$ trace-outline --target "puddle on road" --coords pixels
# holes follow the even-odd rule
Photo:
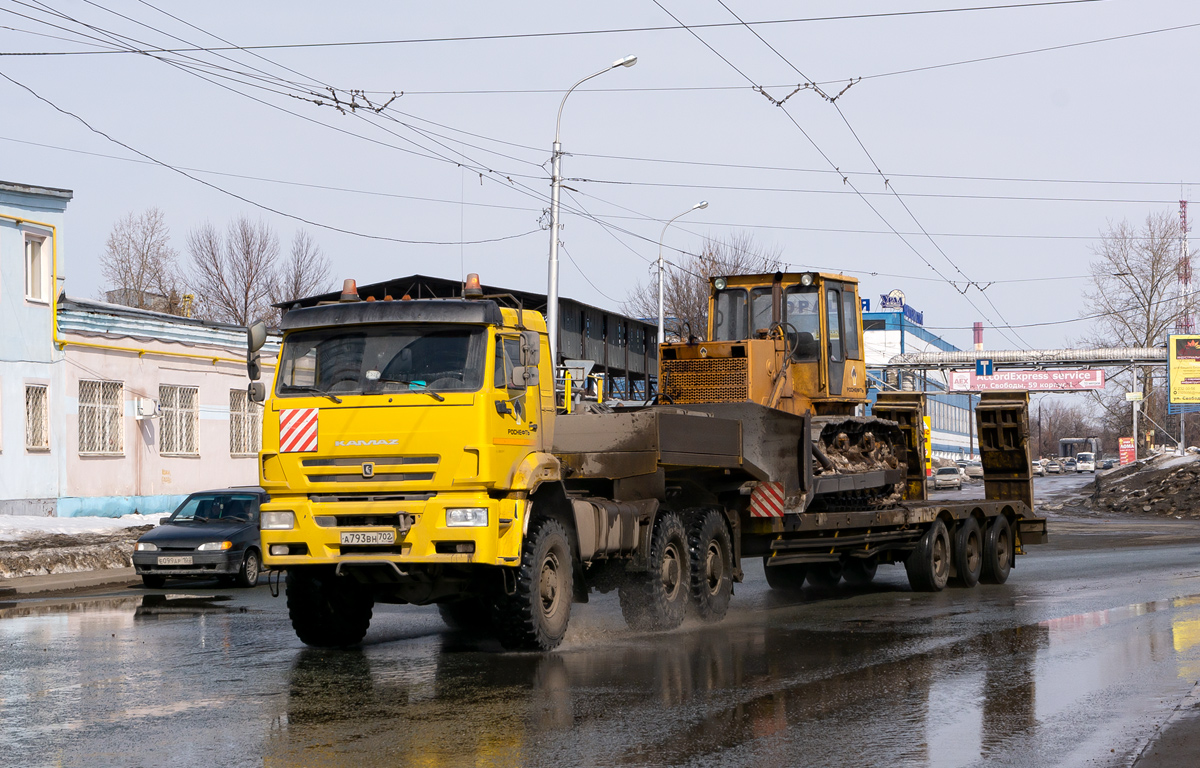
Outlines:
[[[170,615],[194,615],[200,613],[243,613],[250,610],[244,606],[222,605],[233,600],[231,595],[173,594],[169,593],[110,597],[88,597],[69,599],[55,599],[0,603],[0,620],[25,618],[58,614],[127,613],[136,618]]]

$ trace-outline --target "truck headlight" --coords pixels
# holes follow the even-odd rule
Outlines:
[[[149,542],[140,542],[140,541],[135,544],[135,551],[157,551],[158,547],[154,544]]]
[[[231,549],[233,545],[232,541],[225,540],[227,541],[214,542],[210,542],[202,544],[197,547],[197,551],[203,551],[226,550]]]
[[[260,528],[263,530],[292,530],[295,526],[295,514],[291,511],[263,511],[260,515]]]
[[[484,508],[447,508],[446,513],[446,527],[486,527],[488,523],[488,510]]]

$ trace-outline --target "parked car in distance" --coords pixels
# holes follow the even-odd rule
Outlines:
[[[135,570],[148,588],[161,588],[167,578],[217,578],[225,584],[252,587],[257,583],[262,563],[258,525],[260,504],[267,498],[264,490],[257,486],[198,492],[188,496],[170,516],[161,519],[160,525],[141,536],[135,544],[133,558]]]
[[[1036,476],[1046,476],[1045,468],[1040,461],[1034,461],[1031,465],[1031,475]]]
[[[1087,452],[1081,452],[1075,456],[1076,464],[1076,473],[1089,472],[1094,474],[1096,467],[1095,457],[1093,453]]]
[[[1110,459],[1105,459],[1101,461],[1100,469],[1112,469],[1114,466],[1114,460]]]
[[[1047,460],[1045,467],[1047,474],[1061,474],[1063,470],[1061,464],[1054,460]]]
[[[962,489],[962,476],[959,471],[958,467],[940,467],[934,471],[934,489],[952,488],[957,489]]]
[[[1063,463],[1063,468],[1064,472],[1072,472],[1076,471],[1077,461],[1073,458],[1067,458]]]
[[[976,460],[966,462],[965,471],[968,478],[982,478],[984,474],[982,464],[979,460]]]

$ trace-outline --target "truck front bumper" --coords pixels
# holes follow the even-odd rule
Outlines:
[[[435,494],[404,494],[409,497],[392,500],[343,501],[304,496],[289,497],[273,496],[260,512],[291,511],[295,517],[292,529],[262,529],[261,535],[264,564],[272,569],[293,566],[389,561],[397,564],[518,565],[527,505],[526,500],[517,498],[494,499],[485,492],[452,492]],[[447,525],[447,509],[486,510],[486,524],[469,526]]]

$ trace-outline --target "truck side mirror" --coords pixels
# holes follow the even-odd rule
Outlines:
[[[265,384],[260,381],[252,381],[249,385],[247,392],[248,398],[251,402],[260,403],[266,401],[266,393]]]
[[[532,366],[514,366],[511,372],[511,378],[508,384],[510,388],[521,388],[539,385],[539,368]]]
[[[247,327],[247,373],[250,380],[256,382],[261,378],[261,366],[259,360],[259,351],[265,344],[267,332],[266,325],[260,320]]]
[[[524,366],[537,366],[540,362],[540,334],[535,331],[523,331],[521,334],[521,361]]]

